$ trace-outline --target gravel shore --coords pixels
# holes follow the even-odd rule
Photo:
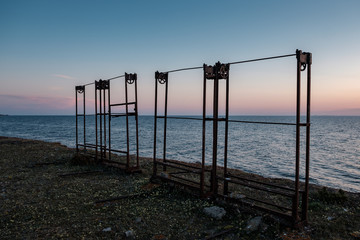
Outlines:
[[[75,151],[60,144],[14,138],[0,137],[0,239],[47,239],[51,238],[82,239],[360,239],[360,193],[350,193],[339,190],[312,186],[309,205],[309,225],[300,229],[293,230],[282,224],[280,220],[264,213],[225,204],[225,203],[202,200],[176,187],[150,183],[152,163],[148,158],[141,158],[142,173],[128,174],[116,169],[94,164],[74,164]],[[209,210],[221,212],[221,217],[208,214]]]

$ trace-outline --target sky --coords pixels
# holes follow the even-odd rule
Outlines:
[[[360,115],[360,13],[360,1],[320,1],[284,1],[233,0],[215,1],[209,0],[155,1],[126,1],[22,0],[0,0],[0,114],[71,115],[75,113],[75,86],[128,73],[138,73],[138,89],[139,113],[152,115],[154,111],[154,72],[213,64],[218,61],[226,63],[243,60],[295,53],[296,49],[313,53],[312,76],[311,110],[313,115]],[[286,115],[295,113],[296,71],[295,57],[265,62],[231,65],[230,74],[230,114],[263,115]],[[202,84],[202,69],[185,72],[173,73],[169,75],[169,114],[201,114]],[[124,94],[122,78],[111,82],[112,102],[121,102]],[[89,85],[86,103],[90,113],[94,107],[93,90]],[[160,87],[158,106],[162,106],[163,93]],[[220,96],[223,100],[224,90],[223,85]],[[211,100],[211,85],[208,98]],[[305,87],[305,73],[302,81]]]

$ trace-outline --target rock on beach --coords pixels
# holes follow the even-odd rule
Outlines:
[[[224,215],[225,217],[226,212],[224,208],[219,207],[215,206],[211,206],[213,207],[207,207],[203,209],[204,213],[209,216],[211,217],[219,220],[223,218]]]

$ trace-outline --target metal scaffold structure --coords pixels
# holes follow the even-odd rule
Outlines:
[[[308,216],[307,212],[308,206],[309,182],[310,150],[310,106],[311,74],[312,54],[296,50],[295,54],[277,56],[233,62],[225,64],[219,62],[214,65],[204,65],[200,67],[183,68],[165,72],[155,72],[155,97],[153,163],[153,179],[159,179],[181,185],[197,191],[201,197],[209,196],[222,198],[232,202],[237,202],[281,216],[296,224],[307,222]],[[296,57],[296,110],[295,123],[246,121],[230,119],[229,112],[229,74],[231,65],[242,64],[290,57]],[[228,168],[228,155],[232,153],[228,151],[229,133],[229,123],[259,124],[295,127],[294,176],[291,186],[286,186],[249,177],[249,175],[242,175]],[[169,78],[170,73],[193,70],[203,68],[203,106],[202,117],[184,117],[168,116],[168,102],[169,96],[168,92]],[[193,164],[167,158],[167,119],[180,119],[192,121],[202,121],[202,158],[200,164]],[[212,140],[211,147],[212,155],[211,164],[206,164],[206,144],[206,127],[208,122],[212,124]],[[301,72],[306,70],[306,89],[305,93],[306,103],[305,121],[301,121],[301,105],[302,87]],[[301,128],[306,128],[304,143],[305,162],[303,168],[305,176],[302,182],[300,178],[300,168],[301,136]],[[220,81],[225,81],[225,116],[219,116],[219,85]],[[206,106],[207,90],[210,81],[213,88],[212,99],[212,114],[208,117]],[[164,115],[158,114],[158,99],[159,85],[164,85]],[[162,140],[162,157],[157,157],[159,149],[157,145],[159,125],[158,120],[164,121],[161,127],[163,133]],[[220,146],[219,139],[225,142],[221,144],[224,153],[219,156],[218,147]],[[225,128],[220,132],[225,136],[219,137],[219,122]],[[262,197],[253,197],[252,192],[258,192]],[[223,164],[219,164],[218,157],[221,158]],[[234,189],[241,193],[237,195]]]
[[[137,73],[132,74],[124,73],[126,74],[105,80],[99,80],[88,84],[77,86],[75,88],[76,110],[76,151],[92,155],[96,160],[108,165],[121,168],[132,172],[140,170],[139,157],[138,113],[137,96]],[[122,117],[125,118],[125,126],[120,126],[126,129],[125,139],[126,144],[125,149],[119,149],[113,148],[112,135],[113,135],[112,124],[112,118]],[[111,103],[111,90],[110,86],[111,80],[121,79],[124,80],[124,93],[125,101],[120,103]],[[87,89],[94,84],[94,110],[94,114],[86,114],[86,99],[85,94]],[[131,154],[130,147],[130,132],[135,131],[135,154]],[[95,138],[95,142],[91,143],[87,140],[87,133],[90,129],[94,131]],[[132,84],[134,101],[129,101],[129,89]],[[79,113],[79,108],[78,95],[82,95],[82,113]],[[86,119],[88,117],[94,117],[94,126],[90,126]],[[82,122],[82,136],[83,140],[80,144],[79,123]],[[135,124],[135,129],[130,129],[129,124],[132,118],[134,118]],[[115,112],[114,108],[124,107],[123,112]],[[115,94],[120,94],[117,90]]]
[[[158,179],[176,184],[195,191],[201,197],[220,198],[232,203],[239,204],[268,212],[286,219],[294,225],[306,223],[308,219],[309,180],[310,166],[310,116],[311,76],[312,54],[297,49],[294,54],[276,56],[225,63],[218,62],[213,65],[202,64],[202,66],[178,69],[165,72],[155,72],[154,132],[153,141],[153,167],[152,180]],[[139,156],[139,149],[137,87],[137,74],[128,74],[123,75],[75,87],[76,111],[76,150],[90,155],[99,162],[124,169],[131,172],[140,171]],[[230,114],[230,66],[259,62],[266,64],[266,61],[296,57],[296,75],[295,122],[255,121],[238,119]],[[286,158],[293,159],[293,177],[287,181],[281,181],[243,172],[236,169],[231,169],[231,156],[235,155],[230,149],[228,144],[238,140],[231,139],[229,124],[235,125],[248,124],[254,125],[273,126],[290,129],[294,134],[294,148]],[[184,71],[201,70],[202,70],[202,116],[173,116],[168,113],[170,75]],[[170,120],[197,121],[201,126],[201,155],[201,161],[194,163],[168,158],[168,121]],[[120,79],[124,80],[124,101],[119,103],[112,103],[111,80]],[[94,115],[86,112],[87,105],[85,93],[89,93],[88,88],[94,84],[94,99],[90,99],[94,105]],[[118,131],[119,126],[126,130],[117,137],[125,137],[125,145],[123,149],[118,149],[118,143],[113,141],[114,129]],[[129,100],[129,88],[133,89],[133,101]],[[122,118],[115,127],[112,118]],[[224,113],[220,112],[219,103],[224,103]],[[93,142],[88,140],[88,132],[93,133]],[[93,124],[89,126],[88,118],[94,118]],[[159,100],[159,94],[163,94],[163,101]],[[243,164],[241,159],[236,159],[237,163]],[[305,83],[301,78],[305,74]],[[304,109],[304,117],[300,116]],[[263,159],[256,159],[260,163]],[[231,89],[236,92],[237,88]]]

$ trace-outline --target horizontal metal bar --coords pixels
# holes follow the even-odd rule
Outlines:
[[[125,77],[125,75],[119,75],[121,76],[111,77],[113,78],[106,79],[106,81],[109,81],[120,78]]]
[[[170,162],[174,164],[185,166],[187,167],[201,170],[203,168],[199,167],[190,165],[183,162],[173,160],[167,159],[166,158],[166,162]],[[205,172],[210,172],[210,170],[206,170],[205,168]]]
[[[157,174],[156,178],[158,178],[162,180],[172,182],[172,183],[184,186],[194,190],[199,190],[200,188],[200,187],[189,184],[184,183],[179,181],[173,180],[175,179],[170,179],[165,177],[159,176]]]
[[[271,213],[272,214],[282,217],[289,221],[294,221],[293,217],[289,214],[288,214],[271,209],[257,205],[253,203],[251,203],[237,199],[233,198],[230,198],[226,196],[222,195],[217,195],[220,196],[226,200],[227,199],[231,201],[237,202],[241,202],[243,204],[251,207],[256,209]]]
[[[91,82],[93,83],[89,83],[82,86],[88,86],[94,84],[95,84],[95,82]]]
[[[120,106],[127,105],[136,104],[136,102],[129,102],[127,103],[122,103],[114,104],[110,104],[110,106]]]
[[[272,122],[267,122],[255,121],[251,121],[235,120],[228,120],[228,122],[232,122],[245,123],[262,124],[277,125],[287,125],[296,126],[296,123],[288,123]]]
[[[187,120],[203,120],[202,118],[190,117],[178,117],[172,116],[168,116],[165,118],[171,119]],[[164,116],[158,116],[155,118],[164,118],[166,117]]]
[[[196,182],[192,180],[184,178],[177,176],[172,175],[175,174],[179,174],[179,172],[175,173],[170,173],[168,174],[172,176],[171,177],[182,180],[190,182],[197,184],[200,184],[200,182]],[[204,186],[208,188],[212,187],[209,185],[207,185],[205,184]]]
[[[259,124],[278,125],[283,125],[296,126],[296,123],[288,123],[274,122],[270,122],[252,121],[234,120],[230,120],[229,118],[228,122],[248,123]],[[169,119],[188,120],[203,120],[203,118],[189,117],[180,117],[172,116],[168,116],[165,118]],[[205,118],[206,121],[211,121],[215,120],[215,118]],[[300,123],[300,126],[307,126],[311,124],[304,123]],[[157,119],[164,119],[165,117],[166,116],[156,116]],[[226,121],[226,118],[219,118],[216,120],[221,121]]]
[[[286,55],[283,55],[270,57],[262,58],[247,60],[232,62],[227,63],[229,64],[240,64],[244,63],[260,61],[267,60],[290,57],[295,56],[297,55],[295,54],[290,54]],[[196,67],[192,67],[176,69],[164,72],[167,73],[171,73],[175,72],[193,70],[197,69],[201,69],[204,67],[202,66],[198,66]],[[125,77],[125,75],[121,75],[119,76],[114,77],[107,79],[105,80],[108,81],[109,81],[120,78]],[[86,86],[94,84],[94,82],[92,82],[84,85],[82,86]]]
[[[78,144],[78,146],[86,147],[91,148],[96,148],[96,145],[88,144],[83,145],[85,144]]]
[[[227,63],[230,64],[238,64],[251,62],[267,60],[281,58],[289,57],[294,56],[296,56],[296,54],[290,54],[286,55],[283,55],[270,57],[262,58],[247,60],[233,62]],[[203,67],[204,66],[200,66],[196,67],[193,67],[183,68],[167,71],[164,73],[171,73],[175,72],[191,70],[198,69],[202,69]]]
[[[93,116],[95,116],[95,114],[85,114],[86,117]],[[81,116],[79,115],[84,116],[84,114],[78,114],[79,116]],[[81,110],[81,112],[82,112],[82,111]],[[75,116],[76,116],[76,115],[75,114]]]
[[[187,120],[203,120],[203,118],[189,117],[180,117],[172,116],[168,116],[165,118],[171,119]],[[226,121],[226,118],[217,118],[218,121]],[[204,119],[208,121],[211,120],[215,120],[215,118],[206,118]],[[159,118],[162,119],[166,117],[164,116],[156,116],[156,118]]]
[[[126,114],[127,113],[115,114],[111,114],[111,117],[115,117],[130,116],[136,116],[136,113],[134,112],[133,112]]]
[[[233,120],[228,120],[228,122],[233,122],[246,123],[263,124],[268,124],[285,125],[289,125],[296,126],[296,123],[287,123],[271,122],[267,122],[251,121]],[[171,119],[188,120],[203,120],[203,118],[189,117],[182,117],[168,116],[165,118]],[[215,118],[205,118],[206,121],[210,121],[215,120]],[[226,118],[217,118],[218,121],[226,121]],[[164,116],[156,116],[156,118],[163,119],[166,117]],[[306,124],[299,124],[302,126],[306,126]]]
[[[159,165],[167,166],[173,168],[182,170],[187,171],[190,173],[199,174],[202,172],[199,170],[194,170],[188,169],[183,166],[179,165],[181,166],[174,165],[170,163],[164,162],[166,163],[162,162],[156,162],[156,164],[161,164]]]
[[[290,54],[286,55],[283,55],[270,57],[262,58],[247,60],[233,62],[227,63],[230,64],[240,64],[244,63],[253,62],[267,60],[275,59],[280,58],[284,58],[289,57],[296,56],[296,54]]]
[[[210,121],[215,121],[213,120],[222,121],[226,121],[226,118],[205,118],[205,120]]]
[[[259,181],[247,178],[233,175],[231,174],[227,174],[227,176],[231,178],[235,178],[240,180],[252,182],[268,186],[272,187],[277,188],[288,191],[295,192],[295,189],[294,189],[287,187],[280,186],[275,184],[267,183],[266,183]],[[224,178],[221,179],[224,180]]]
[[[199,182],[197,182],[193,180],[188,179],[181,177],[173,175],[170,174],[172,173],[169,173],[171,177],[177,179],[191,183],[198,185],[200,184],[200,180]]]
[[[78,146],[86,147],[91,148],[97,149],[95,148],[97,147],[102,150],[107,150],[111,152],[114,152],[126,154],[128,153],[125,151],[113,149],[105,148],[104,146],[98,145],[97,146],[94,144],[78,144]],[[133,156],[135,155],[131,155],[129,156]]]
[[[293,198],[293,195],[291,194],[286,193],[276,190],[268,189],[264,187],[258,186],[249,183],[245,183],[238,181],[234,180],[230,179],[232,180],[226,180],[227,182],[236,184],[244,186],[255,189],[263,191],[272,193],[281,195],[289,198]]]
[[[105,150],[109,150],[111,152],[115,152],[120,153],[127,154],[127,151],[118,150],[114,149],[110,149],[108,148]]]
[[[164,73],[169,73],[183,71],[191,70],[198,69],[202,69],[203,67],[204,66],[200,66],[198,67],[194,67],[184,68],[178,69],[167,71]]]
[[[104,80],[106,81],[109,81],[123,77],[125,77],[125,75],[122,75],[114,77]],[[94,82],[96,81],[82,85],[83,86],[88,86],[96,83]]]

